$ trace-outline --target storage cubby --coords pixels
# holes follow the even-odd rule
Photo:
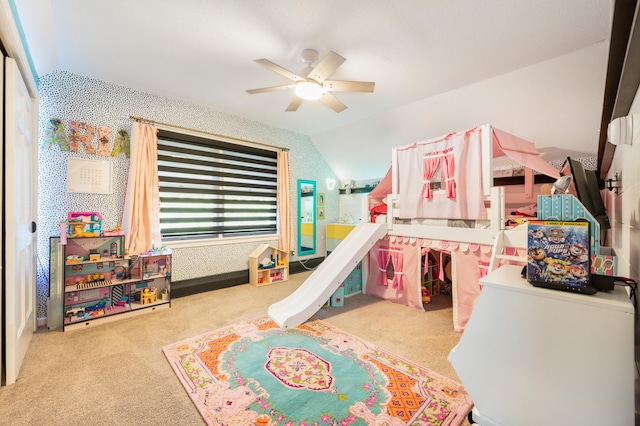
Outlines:
[[[333,250],[335,250],[339,243],[342,242],[355,227],[357,225],[345,224],[326,224],[326,256],[328,257]],[[348,297],[354,294],[361,293],[362,291],[363,276],[362,269],[362,262],[359,262],[343,283],[343,289],[338,289],[337,292],[343,294],[344,297]]]
[[[249,261],[249,266],[250,284],[258,287],[261,286],[288,280],[289,270],[289,266],[288,253],[267,244],[262,244],[251,253]]]

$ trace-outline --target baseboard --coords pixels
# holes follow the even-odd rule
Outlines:
[[[290,262],[289,267],[289,274],[299,273],[315,269],[318,265],[324,261],[325,257],[317,257],[315,258],[306,259],[301,261],[296,261]]]
[[[249,282],[249,271],[248,270],[239,271],[211,276],[173,282],[171,285],[171,298],[177,298],[230,287],[237,285],[245,284]]]
[[[172,282],[171,287],[171,295],[172,299],[235,286],[249,283],[249,270],[245,270],[187,280]],[[297,260],[289,264],[289,273],[292,274],[304,272],[317,267],[324,259],[324,257],[318,257],[304,260],[304,265]]]

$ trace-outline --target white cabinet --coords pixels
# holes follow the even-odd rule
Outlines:
[[[621,426],[634,424],[634,308],[624,288],[617,286],[613,292],[600,292],[592,296],[533,287],[520,276],[521,266],[507,265],[495,270],[480,280],[484,286],[460,341],[448,358],[475,404],[473,420],[482,426],[497,425],[582,425],[614,425]]]

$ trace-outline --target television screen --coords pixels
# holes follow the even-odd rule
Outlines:
[[[581,162],[568,157],[560,171],[562,176],[570,174],[572,177],[572,182],[569,188],[569,192],[577,197],[583,205],[599,223],[602,230],[610,229],[610,223],[602,199],[596,173],[592,170],[585,170]]]
[[[591,194],[591,200],[594,209],[592,213],[597,221],[599,222],[602,230],[610,229],[610,225],[600,191],[600,187],[597,176],[595,171],[591,170],[585,170],[589,190]]]

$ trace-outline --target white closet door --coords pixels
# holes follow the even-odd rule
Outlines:
[[[4,304],[3,295],[4,291],[0,291],[0,341],[4,342],[6,333],[5,328],[2,324],[4,317]],[[5,372],[5,350],[0,347],[0,387],[4,384],[6,375]],[[4,103],[0,101],[0,139],[4,146],[4,139],[2,138],[4,125]],[[0,100],[4,99],[4,65],[0,66]],[[2,155],[0,150],[0,200],[2,199],[3,175],[2,171],[4,167]],[[0,273],[4,264],[4,257],[2,253],[2,245],[0,245]],[[0,275],[0,290],[4,290],[4,281],[2,273]],[[0,61],[4,64],[5,58],[3,52],[0,50]],[[4,223],[4,221],[2,209],[0,209],[0,224]]]
[[[4,355],[5,375],[4,384],[11,384],[15,382],[36,325],[36,242],[35,223],[37,215],[37,137],[36,131],[37,109],[35,100],[31,98],[15,61],[11,58],[5,58],[5,103],[4,107],[5,127],[5,157],[3,162],[5,170],[5,215],[3,223],[6,239],[4,258],[5,296],[4,305],[6,346]]]

